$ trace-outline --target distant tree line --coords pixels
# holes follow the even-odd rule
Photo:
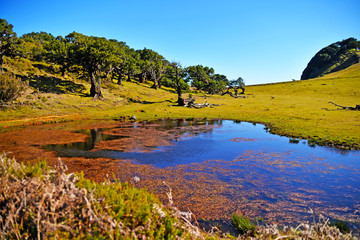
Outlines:
[[[102,97],[101,82],[105,80],[110,80],[121,85],[124,80],[128,81],[133,80],[143,83],[148,81],[152,82],[152,88],[157,89],[162,86],[171,87],[175,89],[179,97],[178,101],[180,105],[184,102],[181,98],[182,91],[189,89],[190,86],[202,91],[212,94],[222,93],[226,88],[238,83],[243,87],[245,85],[241,77],[232,81],[228,80],[225,75],[217,74],[214,69],[206,66],[200,65],[185,67],[175,61],[171,62],[155,51],[147,48],[136,50],[130,47],[124,42],[113,39],[108,39],[101,37],[87,36],[77,32],[73,32],[64,37],[60,35],[56,37],[49,33],[43,32],[32,32],[18,37],[13,30],[13,26],[3,19],[0,19],[1,44],[1,48],[0,52],[1,60],[0,64],[2,69],[3,57],[5,56],[26,58],[35,61],[44,61],[50,63],[57,64],[60,68],[61,75],[64,76],[69,72],[76,72],[90,81],[91,85],[90,96],[95,97]]]

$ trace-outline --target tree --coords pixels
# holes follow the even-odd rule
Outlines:
[[[122,86],[122,81],[125,75],[126,77],[127,75],[127,80],[130,81],[131,77],[132,77],[139,72],[139,68],[137,64],[138,58],[138,53],[134,51],[134,50],[127,47],[124,52],[124,55],[121,56],[121,62],[119,61],[115,68],[115,71],[118,75],[118,84]]]
[[[104,68],[105,78],[108,79],[112,72],[114,72],[118,74],[118,82],[121,86],[122,76],[119,72],[119,71],[124,64],[126,57],[126,48],[129,48],[127,47],[125,42],[120,42],[114,39],[109,39],[108,42],[111,52],[111,56],[106,62],[104,66]]]
[[[151,81],[153,81],[153,86],[151,87],[157,89],[159,86],[160,81],[164,74],[166,70],[168,63],[165,58],[153,50],[144,48],[143,50],[138,50],[139,56],[140,56],[140,60],[139,62],[141,71],[141,75],[140,77],[142,82],[149,76]]]
[[[63,36],[58,36],[57,38],[48,43],[45,47],[48,52],[47,56],[50,61],[59,65],[60,65],[60,69],[62,77],[63,76],[65,76],[65,73],[68,69],[71,63],[70,61],[69,54],[69,48],[71,43],[70,43],[68,39],[61,37]]]
[[[219,80],[221,81],[216,81],[215,79],[211,79],[206,86],[205,89],[209,94],[214,94],[221,93],[226,87],[226,82]]]
[[[228,81],[225,75],[217,74],[215,74],[215,72],[213,68],[205,67],[201,65],[198,65],[194,66],[190,66],[186,68],[187,75],[187,79],[191,82],[191,86],[195,87],[200,90],[206,91],[210,94],[221,93],[225,88],[228,82]]]
[[[190,66],[186,68],[187,75],[187,79],[190,83],[191,81],[191,86],[195,87],[200,90],[204,90],[206,86],[209,82],[211,80],[211,76],[214,72],[214,70],[212,68],[204,67],[201,65],[198,65],[194,66]]]
[[[13,44],[16,39],[16,34],[13,30],[13,25],[8,23],[5,19],[0,19],[0,62],[1,74],[3,74],[3,69],[4,55],[10,54],[11,50]]]
[[[109,63],[113,62],[116,57],[114,46],[111,42],[104,38],[96,37],[90,37],[83,35],[79,33],[74,32],[66,36],[72,44],[71,45],[69,51],[73,64],[74,63],[82,66],[85,73],[90,80],[91,83],[90,96],[94,97],[99,98],[103,97],[101,89],[101,74],[109,65]]]
[[[240,89],[243,91],[239,94],[244,94],[245,90],[245,83],[243,79],[244,78],[239,77],[238,79],[230,81],[228,85],[227,91],[222,94],[222,95],[229,94],[229,95],[234,97],[238,97],[238,90]],[[231,89],[234,90],[234,94],[231,92],[230,91]]]
[[[213,74],[210,81],[208,83],[205,87],[204,90],[205,90],[210,94],[215,94],[222,93],[224,89],[225,89],[229,82],[229,81],[225,75],[217,74]]]
[[[34,32],[22,35],[19,39],[19,43],[17,47],[17,52],[20,56],[36,61],[43,61],[47,60],[48,55],[48,51],[47,46],[56,39],[55,38],[55,37],[49,33],[43,32]]]
[[[245,82],[244,82],[243,78],[240,77],[235,80],[230,81],[230,86],[240,88],[244,88],[245,86]]]
[[[184,79],[187,74],[185,70],[182,66],[181,63],[173,61],[174,62],[171,62],[167,68],[166,74],[168,79],[170,80],[170,86],[175,88],[176,91],[178,96],[178,105],[180,106],[184,106],[185,104],[184,100],[182,97],[182,91],[186,89],[188,89],[188,85]]]

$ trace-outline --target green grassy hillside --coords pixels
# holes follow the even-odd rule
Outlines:
[[[0,112],[0,126],[4,127],[80,119],[118,119],[135,115],[138,120],[165,118],[220,118],[265,123],[274,133],[300,138],[309,139],[318,143],[339,146],[349,148],[360,148],[360,111],[342,110],[328,102],[331,101],[344,106],[354,106],[360,103],[360,64],[356,64],[346,69],[314,79],[255,86],[247,86],[244,98],[233,98],[228,95],[222,96],[191,92],[197,103],[207,102],[220,105],[215,107],[199,109],[180,107],[176,106],[177,97],[172,89],[161,89],[157,90],[150,88],[150,84],[141,84],[137,82],[123,82],[123,87],[109,81],[102,84],[103,88],[104,100],[98,100],[85,96],[89,91],[90,85],[87,81],[76,80],[77,76],[70,75],[63,79],[56,71],[51,71],[57,66],[32,62],[28,60],[20,60],[6,59],[5,69],[20,76],[28,85],[26,92],[18,99],[8,106],[3,106]],[[185,93],[186,98],[189,93]]]

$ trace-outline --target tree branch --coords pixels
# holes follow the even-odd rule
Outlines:
[[[338,107],[341,107],[342,109],[355,110],[359,110],[360,112],[360,105],[356,105],[355,107],[346,106],[342,106],[335,103],[331,101],[327,102],[330,103]]]

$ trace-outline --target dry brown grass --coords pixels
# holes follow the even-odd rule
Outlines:
[[[152,202],[150,209],[145,209],[142,215],[146,214],[150,210],[149,215],[145,223],[138,219],[136,213],[124,215],[120,219],[112,207],[106,204],[107,199],[99,196],[95,189],[90,191],[86,188],[80,188],[76,184],[80,177],[73,173],[67,174],[67,168],[60,159],[54,170],[50,169],[43,163],[33,167],[26,167],[5,156],[0,156],[0,239],[33,239],[56,238],[60,239],[75,238],[85,239],[90,238],[123,239],[146,239],[171,237],[190,238],[193,230],[173,216],[179,215],[175,208],[166,208],[156,201]],[[141,202],[134,202],[131,198],[124,204],[126,209],[128,204],[140,208]],[[97,186],[98,189],[105,185],[114,188],[120,188],[119,184],[112,184],[107,181]],[[148,199],[150,195],[143,190],[142,194]],[[136,190],[130,194],[140,194]],[[167,224],[171,225],[162,228]]]

